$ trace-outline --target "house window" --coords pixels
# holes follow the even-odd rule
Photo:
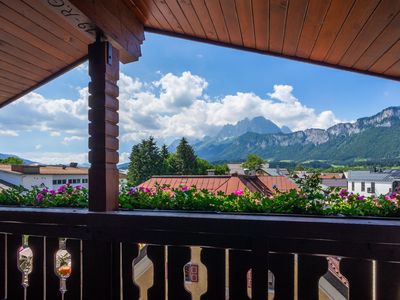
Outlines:
[[[72,179],[69,179],[68,182],[70,185],[72,183]]]
[[[72,181],[73,184],[76,184],[77,182],[76,178],[75,180],[74,178]]]
[[[54,180],[52,181],[53,185],[57,185],[57,180]]]
[[[81,179],[76,179],[77,183],[81,183]]]
[[[82,183],[88,183],[88,179],[82,179]]]
[[[361,191],[364,192],[365,190],[365,182],[361,182]]]
[[[62,180],[57,180],[57,184],[59,185],[62,184]]]
[[[356,190],[355,189],[355,182],[352,182],[352,191]]]
[[[67,182],[66,179],[62,180],[63,185],[64,184],[68,183]]]
[[[371,182],[371,193],[375,193],[375,182]]]

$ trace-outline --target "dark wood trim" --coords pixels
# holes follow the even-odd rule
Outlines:
[[[353,72],[365,75],[373,76],[396,81],[400,81],[400,77],[371,72],[367,71],[359,70],[353,68],[322,62],[315,61],[308,59],[295,56],[288,55],[255,49],[245,47],[206,39],[192,36],[188,36],[183,34],[165,31],[158,29],[147,27],[144,28],[145,31],[157,34],[169,36],[177,38],[199,42],[219,46],[245,51],[282,58],[293,60],[301,62],[314,64],[320,66],[333,68],[341,70]]]
[[[93,44],[89,45],[88,51],[89,55],[89,74],[91,78],[89,85],[89,97],[88,101],[89,105],[89,161],[91,164],[89,171],[89,210],[94,211],[108,211],[118,209],[119,179],[119,173],[117,167],[119,156],[117,151],[119,146],[118,131],[109,129],[113,129],[118,126],[119,117],[118,113],[119,103],[118,99],[119,91],[117,84],[119,77],[119,51],[111,45],[111,43],[102,41],[99,37]]]
[[[85,55],[85,56],[77,60],[73,63],[65,67],[54,73],[38,83],[27,89],[21,92],[5,101],[1,103],[0,104],[0,108],[1,108],[22,97],[36,89],[44,85],[67,72],[81,64],[87,60],[87,55]]]

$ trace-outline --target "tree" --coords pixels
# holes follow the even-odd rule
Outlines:
[[[149,179],[154,175],[160,174],[162,167],[162,161],[160,151],[155,142],[153,136],[146,140],[142,140],[139,144],[133,146],[132,149],[128,171],[128,179],[131,184],[137,185]]]
[[[17,157],[7,157],[9,158],[1,159],[0,160],[0,164],[23,164],[23,160],[21,158]]]
[[[196,156],[192,147],[184,137],[180,140],[180,142],[176,150],[176,152],[177,174],[184,175],[186,175],[195,174],[196,170]]]
[[[249,154],[246,159],[246,160],[242,165],[242,167],[251,170],[255,170],[260,169],[265,162],[262,158],[255,154]]]
[[[167,145],[163,144],[160,151],[161,166],[160,171],[160,175],[165,175],[170,174],[170,168],[168,158],[169,160],[170,153],[169,153]]]
[[[295,171],[305,171],[305,167],[301,164],[297,164],[295,168]]]

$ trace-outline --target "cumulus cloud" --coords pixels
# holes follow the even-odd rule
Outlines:
[[[14,154],[20,157],[29,158],[30,160],[44,164],[68,164],[71,162],[83,163],[87,163],[88,159],[88,153],[54,152],[19,152]]]
[[[12,130],[0,129],[0,136],[5,136],[14,137],[19,136],[18,132],[14,130]]]
[[[69,137],[66,137],[64,138],[62,143],[65,145],[69,145],[72,142],[76,141],[80,141],[84,139],[83,137],[79,136],[73,136]]]
[[[159,74],[159,80],[152,82],[143,82],[138,79],[121,73],[119,82],[120,90],[120,129],[121,141],[129,145],[151,135],[162,141],[168,142],[178,137],[201,138],[207,135],[213,135],[225,124],[233,124],[245,118],[252,118],[262,116],[281,126],[285,125],[294,130],[301,130],[312,127],[317,128],[326,128],[341,121],[329,110],[318,112],[302,103],[296,96],[293,86],[280,84],[274,85],[270,91],[266,90],[264,95],[260,95],[250,92],[238,92],[217,98],[210,97],[206,92],[208,83],[206,79],[187,71],[180,74]],[[0,135],[16,136],[20,130],[37,130],[46,132],[53,137],[63,137],[62,143],[66,145],[87,138],[87,131],[88,89],[83,87],[80,91],[78,99],[48,99],[37,93],[31,93],[11,104],[5,109],[0,110]],[[13,128],[13,132],[2,130],[2,128]],[[127,157],[121,153],[121,162]]]

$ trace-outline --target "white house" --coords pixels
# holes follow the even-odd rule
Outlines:
[[[70,184],[75,187],[79,185],[88,188],[88,169],[77,167],[75,163],[69,166],[53,166],[31,165],[0,165],[0,181],[10,185],[21,186],[26,189],[30,189],[35,186],[40,187],[46,187],[51,189],[55,189],[64,184]]]
[[[400,183],[400,170],[386,170],[378,172],[368,171],[349,171],[347,181],[348,179],[348,190],[355,193],[366,196],[375,195],[384,195],[394,191],[398,190]]]

